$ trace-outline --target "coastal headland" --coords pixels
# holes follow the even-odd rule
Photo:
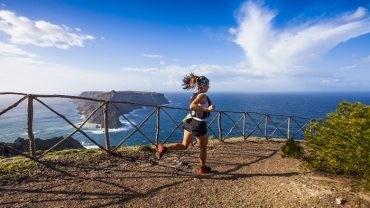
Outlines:
[[[146,105],[161,105],[169,103],[163,93],[150,92],[130,91],[115,91],[113,90],[108,92],[96,91],[87,91],[83,92],[78,96],[84,97],[91,98],[108,101],[117,101],[128,102],[126,103],[115,103],[114,106],[111,103],[108,108],[108,124],[109,128],[119,128],[124,125],[119,119],[122,114],[126,114],[131,112],[134,110],[143,108]],[[78,105],[78,110],[81,115],[87,116],[102,104],[99,102],[83,100],[79,100],[74,102]],[[89,120],[89,123],[98,127],[104,127],[103,109],[99,109]]]

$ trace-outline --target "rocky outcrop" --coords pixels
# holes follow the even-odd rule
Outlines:
[[[135,103],[135,104],[119,103],[115,104],[116,108],[110,104],[108,108],[108,124],[109,128],[119,128],[123,126],[119,120],[119,118],[122,114],[126,114],[136,109],[144,108],[143,106],[137,104],[154,105],[159,105],[168,104],[168,101],[162,93],[149,92],[127,91],[113,91],[108,92],[94,91],[87,91],[80,94],[81,97],[95,98],[96,99],[110,101],[121,101]],[[79,113],[87,117],[89,115],[101,104],[100,102],[86,101],[81,100],[76,102],[78,106]],[[103,108],[101,109],[93,115],[89,121],[91,123],[97,124],[104,128]]]
[[[50,149],[51,147],[63,139],[65,138],[63,137],[55,137],[48,139],[44,140],[37,138],[35,140],[36,151],[42,151]],[[5,144],[6,145],[11,147],[21,152],[29,152],[29,140],[27,139],[22,138],[18,137],[13,143],[6,143],[0,142],[0,144]],[[84,149],[84,147],[76,140],[72,138],[70,138],[64,141],[52,150],[58,151],[66,149]],[[4,148],[0,145],[0,155],[7,156],[11,156],[16,154]]]

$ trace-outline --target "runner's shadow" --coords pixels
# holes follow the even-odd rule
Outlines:
[[[265,173],[257,174],[259,173],[247,174],[237,174],[239,173],[231,174],[226,174],[223,172],[215,171],[211,171],[209,175],[205,175],[199,178],[207,179],[218,180],[236,180],[244,178],[255,177],[262,177],[260,176],[267,177],[289,177],[300,174],[299,173],[299,172],[278,173],[271,173],[269,174]],[[211,174],[223,175],[225,175],[220,177],[215,177]]]
[[[261,157],[257,159],[248,163],[240,164],[231,169],[224,172],[222,173],[227,174],[228,174],[238,170],[244,167],[252,165],[252,164],[260,162],[260,161],[268,159],[274,156],[278,151],[279,150],[273,150],[272,153],[266,156],[259,156]]]
[[[263,173],[259,174],[259,173],[244,174],[236,173],[232,173],[243,168],[259,162],[270,158],[277,154],[278,150],[273,150],[270,154],[265,156],[261,156],[257,159],[250,162],[239,164],[232,168],[228,170],[224,171],[220,171],[214,170],[209,173],[211,174],[207,174],[201,177],[202,178],[206,179],[223,180],[234,180],[242,178],[252,177],[261,176],[271,176],[288,177],[300,174],[298,172],[278,173],[271,173],[267,174]]]

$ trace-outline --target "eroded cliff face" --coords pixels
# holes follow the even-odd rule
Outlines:
[[[80,96],[83,97],[93,98],[101,100],[112,101],[122,101],[126,102],[137,103],[138,104],[117,103],[113,104],[109,104],[108,111],[108,128],[119,128],[123,126],[119,120],[119,118],[122,114],[126,114],[136,109],[144,108],[142,107],[144,106],[136,104],[159,105],[168,104],[168,101],[162,93],[148,92],[126,91],[112,91],[108,92],[94,91],[81,92]],[[81,100],[76,102],[77,103],[79,112],[86,117],[90,115],[93,111],[100,106],[102,102],[86,101]],[[101,127],[105,127],[104,126],[103,108],[102,108],[94,114],[88,122],[96,124]]]
[[[40,150],[44,151],[47,150],[57,143],[64,139],[64,137],[55,137],[48,139],[44,139],[36,138],[35,140],[36,150]],[[21,152],[23,152],[27,153],[29,150],[29,140],[27,139],[22,138],[18,137],[13,143],[6,143],[0,142],[0,144],[3,144],[11,147]],[[58,151],[66,149],[85,149],[81,144],[80,142],[71,137],[67,139],[52,150],[57,151]],[[13,156],[17,155],[17,154],[5,148],[0,147],[0,155],[5,156]]]

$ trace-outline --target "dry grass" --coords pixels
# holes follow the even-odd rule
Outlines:
[[[356,183],[342,177],[321,174],[302,168],[302,162],[298,160],[289,158],[282,158],[280,148],[284,143],[277,141],[252,138],[245,142],[240,138],[234,138],[222,143],[212,139],[208,149],[208,163],[213,169],[212,173],[204,175],[199,175],[195,173],[198,162],[198,146],[190,147],[187,151],[171,152],[160,161],[154,160],[153,149],[148,146],[143,146],[119,148],[119,154],[113,155],[108,155],[99,150],[67,150],[48,154],[42,161],[41,165],[24,167],[33,174],[26,180],[19,182],[7,183],[0,187],[0,207],[173,207],[336,207],[335,198],[342,197],[347,201],[342,207],[369,207],[370,205],[366,198],[369,193],[362,193]],[[17,158],[25,163],[27,159]]]

